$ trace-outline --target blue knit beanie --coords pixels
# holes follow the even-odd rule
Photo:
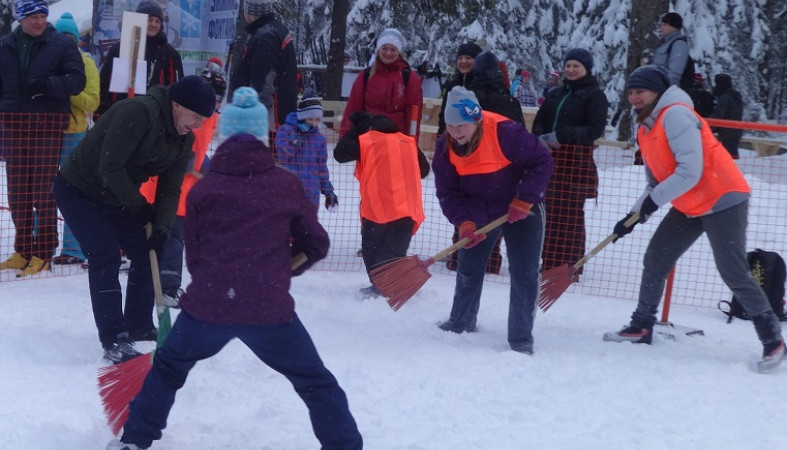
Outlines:
[[[224,106],[221,112],[219,126],[221,139],[223,140],[236,134],[243,133],[250,134],[262,141],[267,147],[269,126],[267,109],[259,100],[259,96],[256,90],[250,87],[245,86],[237,88],[232,95],[232,102]]]
[[[671,84],[666,73],[662,67],[653,65],[639,67],[629,75],[627,82],[626,89],[645,89],[656,93],[660,95],[664,93]]]
[[[15,4],[16,8],[16,16],[17,20],[21,20],[29,16],[42,13],[48,15],[49,11],[48,4],[45,0],[17,0]]]
[[[573,60],[577,61],[583,65],[589,74],[592,73],[593,65],[593,58],[589,51],[579,48],[574,48],[567,52],[564,58],[564,64],[569,60]]]
[[[76,23],[72,15],[68,12],[64,12],[55,24],[55,29],[59,32],[64,34],[68,34],[72,35],[77,42],[79,41],[79,31]]]
[[[476,80],[481,81],[499,79],[503,79],[503,74],[499,64],[499,60],[491,51],[483,51],[475,57],[472,71]]]

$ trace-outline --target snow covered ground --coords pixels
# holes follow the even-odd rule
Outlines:
[[[437,273],[408,304],[395,313],[382,300],[358,301],[354,293],[367,281],[362,273],[308,272],[292,283],[298,312],[327,364],[346,392],[368,449],[706,449],[715,448],[748,449],[781,448],[787,436],[783,423],[786,367],[762,376],[751,369],[761,349],[749,322],[726,323],[719,312],[705,308],[674,307],[670,318],[676,323],[703,329],[705,336],[670,339],[658,336],[653,346],[601,342],[602,333],[626,323],[634,304],[630,301],[565,294],[548,313],[536,317],[536,354],[531,357],[510,351],[506,342],[507,284],[486,283],[477,333],[458,335],[441,331],[435,325],[449,314],[454,277]],[[102,412],[95,371],[104,364],[92,317],[85,275],[0,283],[0,433],[3,449],[101,449],[112,437]],[[214,358],[198,364],[178,396],[162,441],[152,448],[183,449],[317,449],[305,408],[285,379],[262,364],[236,340]]]

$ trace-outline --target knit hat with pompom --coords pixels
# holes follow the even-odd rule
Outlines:
[[[223,108],[220,117],[219,126],[221,139],[223,140],[236,134],[244,133],[253,135],[267,146],[268,144],[268,128],[269,128],[267,108],[259,101],[259,96],[256,90],[250,87],[245,86],[237,88],[232,95],[232,101]]]

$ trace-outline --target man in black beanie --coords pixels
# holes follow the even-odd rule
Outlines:
[[[85,136],[62,167],[55,180],[53,190],[58,207],[89,261],[89,287],[94,316],[106,360],[116,364],[140,355],[133,347],[133,341],[156,340],[157,331],[152,322],[153,288],[148,250],[153,250],[159,255],[172,227],[180,195],[180,188],[192,155],[193,133],[214,111],[216,99],[213,89],[203,77],[192,75],[183,78],[169,87],[153,86],[148,91],[148,95],[125,99],[114,104]],[[131,261],[126,292],[125,311],[118,277],[120,262],[119,247]],[[155,203],[150,205],[139,191],[141,184],[153,176],[158,176]],[[147,238],[144,226],[152,224],[152,234]]]
[[[666,70],[671,84],[679,84],[690,60],[689,51],[689,47],[686,36],[682,33],[683,25],[683,19],[678,13],[670,12],[663,15],[661,20],[660,31],[661,36],[660,45],[655,51],[652,60],[654,65],[662,66]],[[690,89],[693,82],[694,67],[692,62],[690,69],[690,78],[681,87],[685,90]]]

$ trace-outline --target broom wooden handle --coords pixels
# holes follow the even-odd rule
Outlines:
[[[431,259],[435,261],[439,261],[457,250],[465,247],[471,240],[470,238],[463,238],[444,250],[433,256]],[[485,234],[500,226],[508,220],[508,213],[502,216],[483,227],[475,231],[475,235]]]
[[[131,66],[130,69],[129,84],[128,86],[127,97],[132,98],[135,96],[135,87],[136,73],[141,35],[141,28],[138,26],[134,26],[132,30],[132,51],[130,61]]]
[[[308,260],[307,256],[303,253],[299,253],[291,259],[291,270],[295,270],[296,269],[303,264]]]
[[[163,313],[165,307],[163,301],[163,293],[157,256],[155,250],[151,249],[149,251],[149,255],[154,292],[155,303],[158,315]],[[153,231],[153,227],[152,223],[148,223],[145,227],[146,237],[150,237]]]
[[[612,233],[605,239],[600,243],[573,265],[573,270],[576,271],[580,268],[609,244],[620,236],[616,235],[618,234]],[[640,218],[640,214],[636,212],[623,224],[628,228],[635,224]]]

